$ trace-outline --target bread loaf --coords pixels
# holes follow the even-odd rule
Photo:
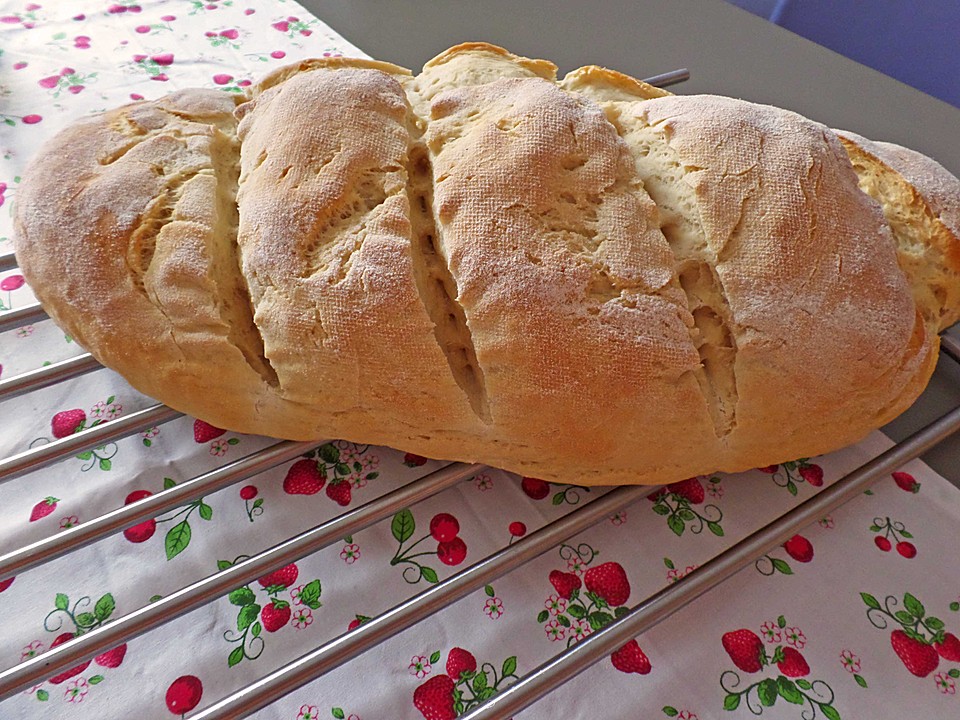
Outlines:
[[[899,414],[921,393],[936,363],[939,331],[960,318],[960,183],[930,159],[826,128],[786,110],[715,96],[675,96],[607,69],[583,67],[557,82],[554,65],[483,44],[465,44],[440,54],[417,75],[387,63],[339,58],[307,61],[272,72],[240,99],[218,91],[189,90],[109,111],[66,129],[37,155],[18,193],[16,251],[25,274],[51,316],[97,358],[149,396],[222,428],[300,440],[338,437],[450,460],[478,461],[546,480],[590,484],[669,482],[712,471],[737,471],[819,454],[850,443]]]

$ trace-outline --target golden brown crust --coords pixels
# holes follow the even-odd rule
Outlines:
[[[569,92],[577,92],[597,102],[615,101],[643,100],[669,96],[670,92],[616,71],[598,66],[591,65],[579,68],[567,74],[560,83],[560,87]]]
[[[861,189],[879,203],[897,239],[900,262],[907,271],[923,314],[939,332],[960,320],[960,181],[934,161],[912,150],[888,143],[871,141],[848,131],[837,131],[859,177]]]
[[[101,360],[151,396],[225,428],[297,439],[338,436],[447,459],[479,461],[551,480],[588,484],[668,482],[716,470],[739,470],[820,453],[854,441],[904,409],[921,392],[936,362],[937,327],[924,283],[954,244],[920,264],[903,264],[903,229],[857,188],[864,176],[829,129],[783,110],[712,96],[676,97],[609,70],[587,66],[556,82],[554,64],[513,55],[495,46],[471,42],[441,53],[417,76],[390,64],[337,58],[303,62],[277,70],[255,86],[243,106],[217,91],[189,91],[111,111],[66,130],[35,160],[18,195],[16,243],[23,270],[50,314]],[[958,311],[960,299],[948,293],[936,321]],[[942,227],[952,205],[925,201]]]

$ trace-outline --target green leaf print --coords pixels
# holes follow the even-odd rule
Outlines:
[[[165,537],[165,546],[166,556],[168,561],[172,559],[182,552],[190,543],[192,532],[188,521],[184,520],[170,528]]]
[[[412,512],[408,509],[403,509],[394,516],[391,525],[391,530],[394,537],[398,542],[403,543],[410,539],[415,531],[416,524]]]
[[[102,623],[106,621],[111,616],[115,609],[115,602],[113,596],[109,593],[102,596],[96,603],[94,609],[94,613],[97,619]]]

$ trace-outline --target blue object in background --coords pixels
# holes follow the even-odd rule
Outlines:
[[[960,0],[728,0],[734,4],[847,57],[875,69],[960,108]]]

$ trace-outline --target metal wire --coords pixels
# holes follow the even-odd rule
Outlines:
[[[945,333],[941,335],[941,347],[945,353],[958,363],[960,363],[960,340],[949,334]]]
[[[152,518],[295,458],[314,447],[318,443],[285,441],[244,457],[138,501],[0,556],[0,578],[10,577],[97,541],[111,534]]]
[[[325,547],[479,472],[486,466],[454,463],[321,524],[219,572],[191,584],[159,600],[49,650],[45,653],[0,673],[0,701],[35,683],[141,635],[226,594],[237,587],[247,584],[268,573]]]
[[[42,308],[38,302],[9,312],[0,316],[0,332],[4,332],[15,329],[47,319],[48,315]]]
[[[194,716],[196,720],[223,720],[245,717],[406,629],[553,548],[558,544],[644,497],[656,489],[648,486],[619,487],[590,502],[511,545],[496,552],[442,582],[423,591],[349,632],[323,645],[218,702]]]
[[[10,399],[87,373],[103,367],[88,353],[81,355],[14,376],[0,381],[0,401]]]
[[[18,264],[14,252],[9,252],[0,254],[0,272],[4,272],[16,268]]]
[[[81,452],[101,446],[182,416],[183,414],[162,405],[155,405],[116,420],[104,423],[0,460],[0,485],[30,471],[44,467]]]
[[[689,69],[684,68],[656,75],[642,80],[647,84],[662,88],[681,83],[689,79],[690,75]]]

